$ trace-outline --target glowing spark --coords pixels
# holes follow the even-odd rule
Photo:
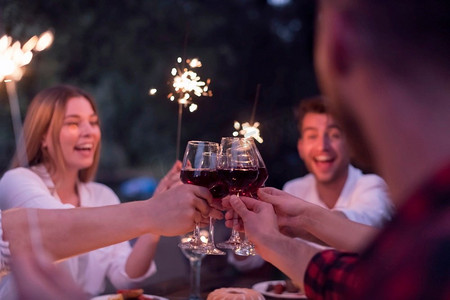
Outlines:
[[[192,103],[189,107],[189,111],[191,112],[195,112],[193,111],[197,110],[198,107],[199,106],[194,103]]]
[[[192,59],[187,59],[186,61],[192,69],[193,68],[201,67],[202,65],[201,61],[200,61],[196,58]]]
[[[157,93],[157,89],[155,88],[151,88],[149,91],[149,95],[155,95]]]
[[[195,72],[187,68],[181,69],[177,67],[173,67],[171,71],[173,77],[173,81],[172,85],[175,90],[167,96],[172,102],[176,99],[179,104],[183,104],[185,106],[189,105],[189,109],[192,113],[194,111],[199,107],[193,103],[193,96],[199,97],[204,96],[212,97],[212,93],[209,89],[210,79],[207,79],[206,82],[201,80],[200,76]],[[196,58],[191,59],[187,59],[186,62],[190,68],[197,68],[202,66],[201,62]],[[180,57],[176,60],[178,64],[182,63],[182,59]]]
[[[38,52],[46,49],[53,43],[53,34],[49,31],[45,31],[39,38],[34,36],[27,41],[22,48],[19,41],[13,42],[12,38],[6,35],[0,38],[0,80],[11,80],[18,81],[22,78],[23,72],[23,67],[31,62],[33,55],[32,51]]]
[[[245,137],[246,138],[252,137],[260,143],[263,143],[263,139],[260,135],[260,131],[258,127],[259,127],[260,123],[259,122],[255,122],[252,126],[247,122],[246,122],[241,125],[239,122],[235,121],[234,124],[234,128],[237,130],[233,132],[233,136],[238,136],[239,134]]]

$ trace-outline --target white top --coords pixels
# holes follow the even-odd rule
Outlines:
[[[331,210],[335,210],[344,213],[347,218],[355,222],[380,228],[388,221],[390,220],[394,210],[394,207],[389,197],[387,185],[381,177],[373,174],[363,174],[361,170],[349,165],[348,177],[341,193],[335,205]],[[283,187],[284,191],[304,200],[326,208],[328,208],[320,199],[316,187],[316,181],[314,175],[310,173],[302,177],[288,181]],[[258,267],[262,265],[264,261],[262,259],[254,258],[237,261],[233,255],[229,255],[229,262],[242,271],[250,270]],[[327,248],[312,242],[304,241],[312,246],[321,249]]]
[[[91,295],[98,295],[104,291],[107,277],[116,288],[121,289],[141,287],[150,276],[156,272],[156,264],[152,263],[146,274],[138,278],[129,278],[125,271],[126,261],[132,249],[129,242],[123,242],[67,259],[58,264],[67,270],[76,283],[87,293]],[[75,208],[70,204],[62,204],[56,192],[54,184],[45,168],[41,166],[35,166],[30,169],[24,168],[17,168],[6,172],[0,181],[0,209],[4,210],[16,207],[56,209]],[[105,185],[93,182],[77,184],[81,207],[94,207],[119,204],[120,202],[116,194]],[[12,277],[8,275],[0,281],[0,299],[8,299],[15,294],[11,285]]]
[[[381,228],[385,223],[391,219],[394,207],[389,197],[387,185],[381,177],[373,174],[364,174],[358,169],[350,165],[346,182],[340,195],[335,205],[331,210],[335,210],[340,211],[345,214],[348,219],[360,223]],[[283,190],[297,197],[325,208],[328,208],[320,199],[317,192],[315,177],[311,174],[307,174],[306,176],[288,181],[284,186]]]
[[[3,234],[1,216],[2,218],[1,210],[0,212],[0,279],[9,272],[9,265],[10,255],[9,244],[8,242],[3,240]]]

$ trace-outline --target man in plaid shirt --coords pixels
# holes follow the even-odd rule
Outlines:
[[[372,164],[388,184],[398,211],[393,220],[361,255],[330,250],[318,253],[300,241],[280,234],[273,206],[265,201],[284,196],[269,188],[260,189],[258,194],[262,201],[243,197],[232,197],[229,202],[242,218],[248,238],[255,243],[258,254],[281,270],[304,288],[308,298],[316,299],[450,299],[450,58],[450,0],[320,0],[319,5],[315,42],[315,64],[321,89],[328,99],[349,138],[353,136],[355,149],[366,162]],[[290,215],[303,212],[290,209]]]

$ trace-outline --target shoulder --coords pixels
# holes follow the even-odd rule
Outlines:
[[[356,184],[356,188],[361,187],[377,187],[385,189],[387,189],[387,185],[383,178],[378,175],[370,173],[364,174],[360,169],[353,167],[355,166],[350,165],[349,168],[349,180],[351,180]]]
[[[289,190],[290,189],[296,189],[303,186],[308,185],[310,185],[314,180],[314,179],[312,174],[308,174],[304,176],[290,180],[284,184],[283,189],[285,191]]]
[[[20,167],[18,168],[12,169],[5,172],[0,181],[0,186],[3,188],[12,187],[10,186],[15,186],[18,184],[23,185],[28,183],[33,182],[37,183],[38,182],[43,184],[43,182],[39,175],[27,168]]]
[[[379,176],[375,174],[363,174],[357,181],[357,188],[377,188],[385,190],[387,190],[388,187],[384,179]]]

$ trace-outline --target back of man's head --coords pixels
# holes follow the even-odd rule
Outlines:
[[[357,32],[359,41],[364,49],[368,59],[373,60],[375,64],[380,64],[390,72],[401,76],[416,75],[417,71],[430,67],[448,72],[450,65],[450,24],[449,20],[450,12],[450,0],[321,0],[334,6],[345,14],[347,21],[351,23]]]

